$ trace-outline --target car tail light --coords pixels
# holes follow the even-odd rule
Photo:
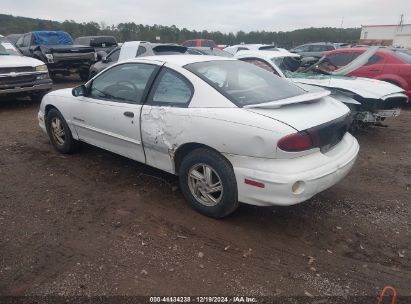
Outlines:
[[[290,134],[280,139],[277,144],[278,148],[284,151],[291,152],[297,152],[311,149],[320,146],[320,141],[318,133],[315,129],[311,129],[306,131]]]

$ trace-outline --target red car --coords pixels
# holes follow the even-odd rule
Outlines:
[[[188,47],[203,47],[216,48],[218,47],[216,43],[212,40],[206,39],[193,39],[191,40],[187,40],[182,43],[183,46]]]
[[[347,76],[353,76],[378,79],[392,83],[404,89],[408,97],[411,98],[411,56],[403,52],[386,49],[379,49],[368,61],[368,63],[357,69],[347,74]],[[339,49],[328,52],[323,56],[329,59],[331,63],[337,67],[341,67],[346,65],[363,53],[368,49],[365,48],[352,48],[348,49]]]

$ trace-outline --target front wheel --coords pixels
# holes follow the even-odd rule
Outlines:
[[[73,152],[77,149],[78,143],[73,137],[71,132],[64,118],[60,112],[56,109],[52,109],[47,113],[46,122],[46,127],[48,135],[53,146],[57,151],[64,154],[68,154]]]
[[[228,215],[233,212],[239,207],[237,185],[234,172],[230,163],[220,154],[210,149],[200,148],[189,153],[183,160],[180,166],[179,172],[180,186],[185,197],[191,204],[193,208],[205,215],[216,218],[221,218]]]

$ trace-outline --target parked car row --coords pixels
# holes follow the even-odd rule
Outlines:
[[[344,177],[353,166],[359,150],[358,142],[348,131],[367,124],[379,125],[385,118],[399,115],[401,105],[409,100],[404,89],[392,83],[350,76],[358,70],[379,62],[372,59],[383,51],[371,48],[351,55],[353,60],[339,66],[333,60],[334,50],[312,64],[302,60],[300,55],[269,45],[258,44],[233,46],[225,51],[213,47],[158,44],[142,41],[131,41],[118,45],[106,45],[94,37],[87,37],[78,48],[70,38],[60,33],[48,34],[33,32],[18,39],[34,41],[30,53],[39,52],[46,58],[50,69],[41,61],[24,56],[9,42],[1,42],[5,54],[37,61],[38,67],[33,63],[31,72],[36,79],[51,82],[48,76],[56,67],[53,63],[71,62],[67,51],[74,47],[73,57],[93,52],[96,62],[90,63],[86,83],[75,88],[54,91],[43,96],[38,115],[39,124],[56,150],[62,153],[73,153],[80,142],[85,142],[157,168],[178,176],[183,195],[197,211],[217,219],[234,212],[240,202],[259,206],[288,205],[299,203],[332,186]],[[395,65],[393,72],[399,74],[406,53],[401,53],[394,63],[383,57],[384,63]],[[95,48],[98,44],[102,48],[100,61]]]

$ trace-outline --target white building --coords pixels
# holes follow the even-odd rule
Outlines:
[[[390,45],[402,47],[411,48],[411,24],[398,24],[396,25],[363,25],[362,28],[359,44],[375,45]]]

